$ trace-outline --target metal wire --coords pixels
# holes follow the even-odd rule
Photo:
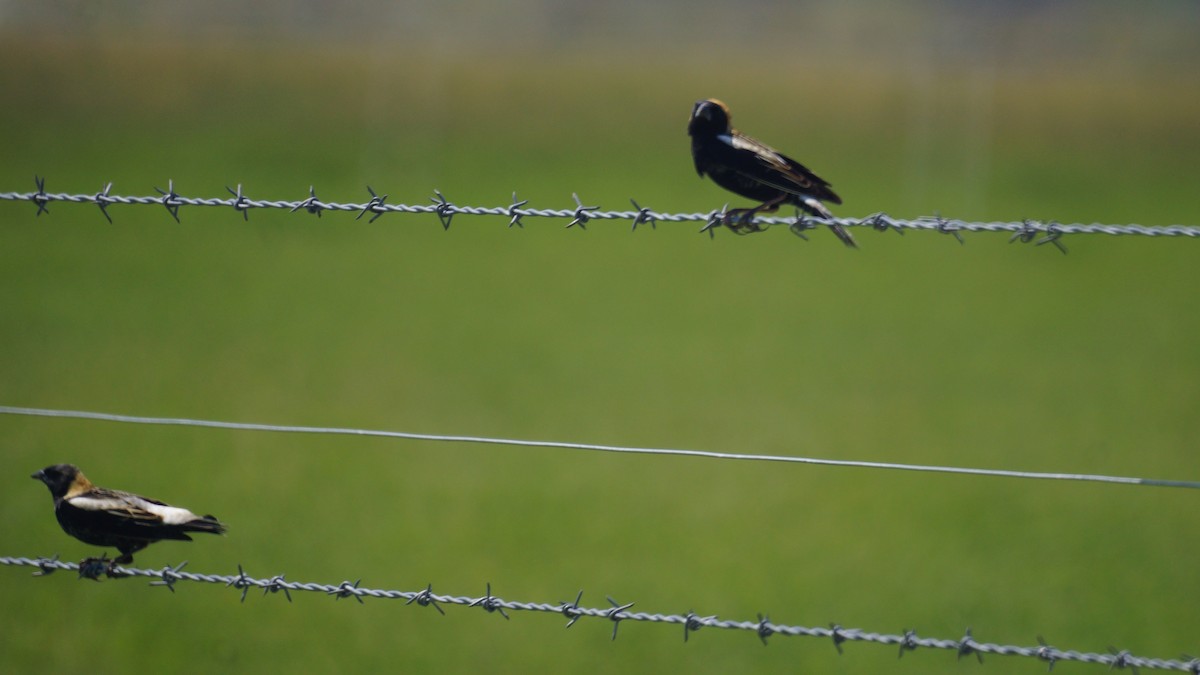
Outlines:
[[[434,594],[431,585],[415,592],[361,587],[360,580],[329,584],[287,581],[282,573],[266,579],[248,576],[239,564],[237,575],[198,574],[182,571],[187,562],[157,570],[122,567],[103,559],[72,563],[54,558],[0,557],[0,565],[34,567],[36,577],[62,570],[76,571],[81,578],[144,577],[174,593],[176,582],[185,581],[225,585],[239,591],[244,602],[250,589],[261,589],[264,595],[282,592],[291,601],[291,591],[321,593],[339,599],[396,599],[445,613],[441,605],[475,606],[509,619],[509,611],[545,612],[565,616],[569,628],[582,618],[610,620],[614,641],[621,621],[682,625],[684,640],[703,627],[753,632],[765,645],[771,635],[815,637],[830,640],[840,654],[845,643],[863,642],[897,647],[899,655],[921,648],[951,651],[958,657],[989,654],[1036,658],[1053,667],[1057,661],[1072,661],[1100,664],[1112,669],[1143,668],[1181,671],[1200,675],[1200,659],[1180,660],[1141,657],[1124,650],[1095,653],[1058,649],[1038,640],[1039,646],[1011,646],[977,641],[969,628],[960,639],[919,637],[912,629],[899,634],[876,633],[832,624],[827,628],[781,624],[760,613],[757,620],[723,620],[714,615],[631,612],[633,605],[608,598],[609,607],[581,607],[582,591],[570,602],[527,602],[507,600],[492,595],[490,582],[483,597]],[[369,223],[389,213],[434,214],[446,230],[457,214],[508,218],[508,227],[524,227],[524,218],[570,219],[565,227],[585,229],[592,220],[629,220],[634,231],[640,225],[656,226],[658,222],[699,222],[710,235],[724,222],[727,207],[709,212],[669,213],[654,211],[630,200],[635,210],[602,211],[598,206],[585,206],[576,194],[574,209],[532,209],[514,193],[510,205],[493,207],[461,206],[450,202],[436,189],[429,205],[386,204],[387,197],[367,187],[371,199],[362,203],[321,202],[311,186],[308,197],[299,201],[250,199],[240,184],[229,191],[231,198],[187,198],[176,193],[172,180],[157,196],[127,196],[111,194],[112,182],[95,194],[47,193],[44,178],[35,177],[36,192],[0,192],[0,201],[31,201],[41,216],[53,202],[94,204],[111,224],[110,205],[161,205],[179,223],[182,206],[232,208],[246,219],[252,209],[303,210],[319,216],[325,211],[357,212],[356,220],[370,214]],[[143,417],[93,412],[0,406],[0,414],[77,418],[132,423],[298,433],[334,434],[664,455],[1043,479],[1086,481],[1166,487],[1200,488],[1200,482],[1081,474],[1032,472],[822,459],[798,457],[414,433],[363,429],[257,424],[174,418]],[[937,216],[903,220],[881,213],[862,218],[756,217],[754,222],[762,226],[785,226],[803,239],[807,230],[826,224],[887,230],[929,230],[953,236],[962,244],[961,232],[1009,232],[1011,242],[1053,244],[1065,253],[1061,238],[1067,233],[1200,238],[1200,226],[1158,226],[1040,222],[973,222]]]
[[[518,200],[515,192],[511,204],[492,207],[461,206],[450,202],[436,189],[430,204],[388,204],[388,194],[379,195],[368,186],[369,200],[361,203],[321,202],[311,186],[307,198],[295,201],[250,199],[244,192],[242,184],[228,190],[230,198],[192,198],[179,195],[170,180],[167,189],[155,188],[160,196],[126,196],[111,194],[111,181],[95,194],[50,193],[45,191],[45,178],[35,176],[36,192],[0,192],[0,200],[29,201],[36,205],[38,215],[49,212],[49,205],[55,202],[94,204],[111,224],[112,218],[108,208],[113,205],[162,205],[176,221],[180,221],[179,210],[185,206],[232,208],[246,219],[253,209],[282,209],[290,212],[305,211],[319,216],[326,211],[357,212],[356,220],[370,214],[369,223],[389,213],[434,214],[445,229],[449,229],[454,216],[461,214],[473,216],[498,216],[508,219],[508,227],[524,227],[523,218],[570,219],[565,227],[584,229],[594,220],[629,220],[634,231],[640,225],[656,226],[659,222],[704,222],[700,231],[710,233],[726,222],[727,206],[710,212],[670,213],[651,210],[631,200],[634,210],[603,211],[597,206],[587,206],[574,194],[575,208],[541,209],[527,207],[528,200]],[[1066,224],[1028,220],[1016,222],[977,222],[944,218],[939,215],[914,219],[895,218],[882,212],[863,218],[820,219],[798,214],[793,217],[755,217],[751,221],[760,227],[785,226],[802,238],[807,238],[805,232],[820,225],[838,224],[844,227],[867,227],[878,230],[928,230],[950,235],[963,243],[962,232],[1006,232],[1012,235],[1009,240],[1039,245],[1051,243],[1065,253],[1066,249],[1061,240],[1066,234],[1094,234],[1200,238],[1200,226],[1146,226],[1135,224]]]
[[[825,459],[782,455],[746,454],[697,450],[635,447],[554,441],[527,440],[458,435],[445,435],[351,428],[263,424],[177,418],[165,418],[82,411],[20,407],[0,405],[0,414],[83,419],[125,423],[200,427],[252,431],[365,436],[430,441],[455,442],[534,447],[543,447],[631,454],[646,454],[732,460],[780,462],[818,465],[1034,479],[1081,481],[1160,487],[1200,489],[1200,482],[1072,473],[1055,473],[846,460]]]
[[[620,623],[624,621],[674,624],[682,627],[685,642],[700,628],[717,628],[755,633],[765,645],[772,635],[829,639],[840,654],[847,643],[859,642],[895,646],[899,655],[921,648],[951,651],[959,658],[974,655],[981,661],[986,654],[1035,658],[1047,663],[1052,668],[1057,661],[1073,661],[1106,665],[1109,669],[1140,668],[1173,670],[1200,674],[1200,659],[1176,660],[1136,656],[1126,650],[1110,649],[1109,653],[1093,653],[1060,649],[1047,644],[1039,637],[1039,646],[1017,646],[977,641],[969,628],[959,639],[920,637],[913,629],[897,634],[878,633],[832,624],[827,627],[810,627],[773,622],[763,613],[755,620],[723,620],[714,615],[702,616],[692,611],[682,615],[631,611],[634,602],[620,603],[607,596],[609,607],[588,607],[580,605],[584,591],[579,591],[573,601],[535,602],[507,600],[493,595],[490,582],[483,596],[459,596],[434,594],[431,583],[421,590],[407,591],[369,588],[361,586],[361,579],[332,584],[287,581],[283,573],[265,579],[252,577],[239,565],[237,575],[201,574],[183,571],[186,562],[156,570],[117,566],[106,558],[90,559],[77,563],[59,561],[57,555],[50,558],[0,557],[0,565],[37,568],[33,576],[46,576],[58,570],[77,571],[80,578],[98,579],[102,576],[113,578],[141,577],[153,579],[150,586],[163,587],[174,593],[176,583],[183,581],[224,585],[238,591],[243,603],[251,589],[261,589],[264,595],[282,592],[290,603],[292,591],[324,594],[338,600],[352,597],[361,604],[364,598],[404,600],[406,605],[431,606],[444,616],[442,605],[477,607],[510,620],[509,612],[540,612],[560,615],[567,619],[566,627],[571,627],[581,619],[606,619],[612,623],[612,640],[616,639]]]

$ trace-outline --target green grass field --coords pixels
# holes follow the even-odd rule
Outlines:
[[[370,224],[352,217],[184,208],[178,226],[159,208],[112,207],[112,226],[90,205],[0,204],[0,404],[217,419],[1195,480],[1200,420],[1200,242],[1095,236],[1068,237],[1069,255],[978,233],[961,246],[948,235],[855,231],[861,250],[844,250],[829,233],[698,236],[694,223],[628,231],[628,222],[594,222],[585,233],[535,218],[510,231],[504,219],[458,217],[446,232],[433,216],[387,215]],[[48,463],[74,461],[94,480],[216,514],[230,525],[228,537],[155,545],[136,558],[151,569],[188,559],[190,572],[286,574],[288,579],[439,592],[534,601],[637,602],[636,610],[850,627],[956,638],[969,626],[981,641],[1105,651],[1111,645],[1164,659],[1198,651],[1197,494],[1191,491],[356,438],[282,435],[0,416],[2,555],[83,557],[97,552],[59,531],[45,489],[27,476]],[[515,50],[501,58],[266,44],[254,48],[9,38],[0,44],[0,191],[32,189],[36,172],[52,191],[148,194],[171,178],[184,196],[220,196],[240,182],[252,198],[301,199],[311,184],[326,201],[365,202],[368,183],[395,203],[425,203],[436,187],[459,205],[505,205],[514,189],[534,207],[567,208],[575,191],[587,203],[623,210],[631,197],[659,211],[704,211],[739,201],[693,173],[684,126],[694,99],[718,95],[732,106],[736,125],[796,156],[833,183],[846,201],[837,213],[1196,225],[1200,103],[1192,72],[994,71],[986,89],[952,67],[933,86],[853,64],[817,73],[786,61],[789,85],[747,75],[748,61],[563,51],[551,57]],[[624,623],[614,644],[608,623],[520,613],[511,620],[453,606],[446,615],[393,601],[248,596],[210,585],[181,585],[173,595],[134,579],[96,583],[0,568],[0,670],[7,672],[519,671],[650,672],[1043,672],[1042,663],[990,657],[982,667],[949,654],[849,644],[843,657],[820,641],[705,630],[685,644],[676,626]]]

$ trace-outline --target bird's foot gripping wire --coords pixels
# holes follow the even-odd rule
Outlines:
[[[764,231],[768,228],[764,224],[759,223],[754,220],[755,215],[761,210],[761,206],[757,208],[743,209],[737,209],[726,211],[722,217],[722,224],[737,234],[742,235]]]
[[[109,559],[105,553],[98,557],[91,557],[81,560],[78,564],[78,571],[79,577],[98,581],[102,575],[109,578],[119,578],[128,576],[119,566],[121,559]]]

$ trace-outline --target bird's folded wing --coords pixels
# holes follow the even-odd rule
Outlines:
[[[754,139],[743,135],[738,134],[731,137],[732,147],[754,154],[758,169],[752,173],[745,171],[747,175],[762,183],[785,192],[802,196],[815,196],[839,202],[829,189],[829,183],[814,174],[803,165]]]

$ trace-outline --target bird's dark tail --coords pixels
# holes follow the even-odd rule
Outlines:
[[[851,248],[857,248],[856,242],[845,228],[839,224],[832,224],[828,226],[836,236],[847,246]]]
[[[818,200],[814,198],[809,198],[804,200],[804,205],[809,212],[816,216],[826,219],[833,219],[835,216]],[[828,225],[832,232],[847,246],[851,248],[857,248],[856,242],[845,228],[839,224],[833,223]]]
[[[202,517],[184,524],[181,528],[186,531],[203,532],[215,534],[225,534],[227,527],[211,515],[206,515]]]

